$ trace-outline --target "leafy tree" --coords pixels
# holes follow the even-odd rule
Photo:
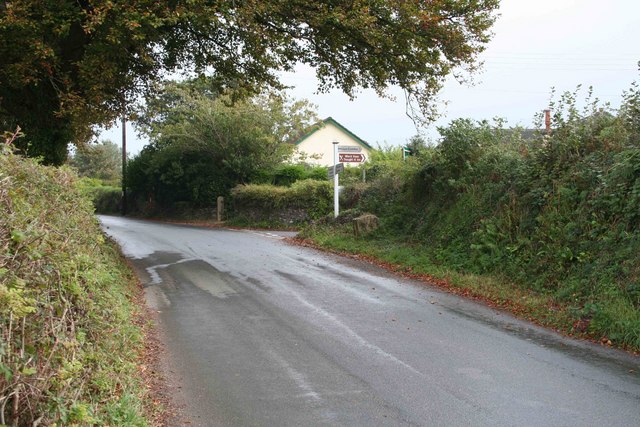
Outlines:
[[[409,139],[406,145],[406,147],[410,149],[413,156],[419,156],[428,149],[428,143],[424,136],[419,134],[416,134]]]
[[[105,181],[114,182],[118,181],[121,177],[121,148],[110,140],[105,140],[97,144],[87,144],[79,146],[69,161],[70,165],[76,168],[80,176],[91,178],[97,178]]]
[[[410,110],[428,118],[433,114],[433,97],[448,74],[465,69],[472,71],[476,68],[476,57],[488,41],[499,0],[367,0],[363,1],[343,0],[316,2],[297,0],[255,0],[239,1],[175,0],[164,2],[145,0],[91,2],[87,0],[12,0],[0,4],[0,124],[10,129],[19,124],[25,131],[22,147],[29,155],[42,156],[47,163],[63,163],[69,141],[88,139],[93,124],[110,124],[119,115],[129,111],[126,103],[150,88],[150,84],[166,72],[180,69],[197,74],[212,70],[218,88],[236,88],[235,94],[256,93],[261,86],[280,87],[276,72],[291,70],[298,62],[314,66],[320,82],[320,91],[338,87],[351,96],[359,87],[372,88],[382,95],[389,85],[397,85],[405,90]]]
[[[272,170],[290,156],[293,148],[288,142],[303,129],[318,119],[309,104],[304,101],[294,101],[275,93],[254,97],[231,104],[232,94],[215,97],[192,90],[191,83],[168,83],[154,99],[150,99],[145,109],[140,112],[140,121],[145,124],[144,130],[152,141],[128,166],[127,183],[135,197],[156,203],[161,208],[166,208],[177,202],[184,202],[194,207],[210,206],[218,195],[224,195],[237,184],[246,183],[263,176],[265,170]],[[172,98],[171,108],[162,108],[162,103],[155,100]]]

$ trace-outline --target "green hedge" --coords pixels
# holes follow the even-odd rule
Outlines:
[[[265,174],[265,180],[262,182],[270,182],[278,186],[289,186],[298,181],[309,180],[327,181],[327,170],[325,167],[305,165],[303,164],[284,164]]]
[[[236,186],[232,191],[233,206],[237,212],[247,209],[258,209],[270,213],[274,211],[288,209],[304,209],[313,220],[329,213],[332,206],[333,189],[332,184],[326,181],[308,180],[294,182],[290,187],[284,187],[265,184],[253,184]]]
[[[108,184],[106,184],[101,180],[93,178],[81,178],[77,181],[80,192],[91,200],[94,206],[96,213],[105,214],[114,214],[119,213],[121,209],[122,189],[118,187]]]
[[[138,307],[131,302],[138,291],[133,276],[114,245],[105,241],[89,200],[78,191],[77,177],[70,169],[46,167],[12,154],[4,144],[0,157],[0,422],[9,425],[145,425],[140,395],[143,387],[137,376],[137,359],[142,343],[142,334],[134,319]]]

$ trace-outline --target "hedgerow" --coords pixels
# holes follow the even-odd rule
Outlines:
[[[136,359],[141,346],[141,331],[134,323],[137,308],[131,301],[137,291],[133,277],[123,262],[115,246],[103,238],[89,199],[81,195],[76,186],[77,177],[70,169],[46,167],[13,154],[7,144],[3,144],[0,155],[0,425],[145,425],[139,394],[140,386],[136,373]]]
[[[346,192],[358,210],[372,212],[380,216],[381,228],[363,241],[394,242],[396,246],[405,245],[436,269],[503,278],[507,282],[546,297],[570,319],[568,324],[554,326],[571,333],[585,334],[633,348],[640,347],[640,93],[635,83],[624,95],[622,106],[617,111],[589,99],[584,109],[577,108],[576,93],[565,93],[554,106],[551,133],[539,131],[525,139],[521,131],[504,129],[503,124],[458,119],[440,130],[441,138],[438,145],[423,150],[418,158],[381,162],[377,176],[367,184]],[[326,236],[326,230],[319,230],[317,235]]]
[[[102,180],[95,178],[89,178],[83,177],[78,180],[78,186],[81,193],[92,201],[96,212],[100,214],[115,214],[120,212],[121,208],[122,191],[121,187],[105,184]]]
[[[308,180],[295,181],[290,187],[277,186],[268,184],[252,184],[236,186],[231,192],[234,208],[237,214],[248,209],[256,212],[262,212],[265,218],[275,211],[287,209],[300,209],[306,211],[309,219],[316,219],[329,213],[332,206],[333,190],[332,183],[325,181]]]

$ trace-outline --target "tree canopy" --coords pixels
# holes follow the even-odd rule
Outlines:
[[[430,102],[447,75],[456,70],[475,68],[477,55],[488,41],[499,0],[337,0],[318,2],[295,0],[174,0],[163,2],[148,0],[115,1],[63,0],[13,0],[0,2],[0,123],[5,127],[20,125],[25,131],[24,148],[29,155],[42,155],[48,163],[62,163],[68,142],[88,138],[93,125],[106,125],[128,110],[127,104],[168,71],[181,70],[198,73],[211,73],[220,88],[242,89],[251,94],[264,85],[279,87],[277,72],[291,70],[299,62],[315,67],[321,90],[338,88],[352,96],[358,88],[372,88],[382,95],[390,84],[403,88],[412,105],[427,118],[432,112]]]

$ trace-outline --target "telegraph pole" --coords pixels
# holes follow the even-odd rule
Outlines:
[[[333,141],[334,151],[334,163],[333,167],[334,179],[334,217],[338,218],[339,212],[339,182],[337,170],[338,147],[339,141]]]
[[[121,212],[124,217],[127,212],[127,196],[125,179],[126,175],[126,162],[127,158],[126,143],[126,116],[124,112],[122,115],[122,199]]]

